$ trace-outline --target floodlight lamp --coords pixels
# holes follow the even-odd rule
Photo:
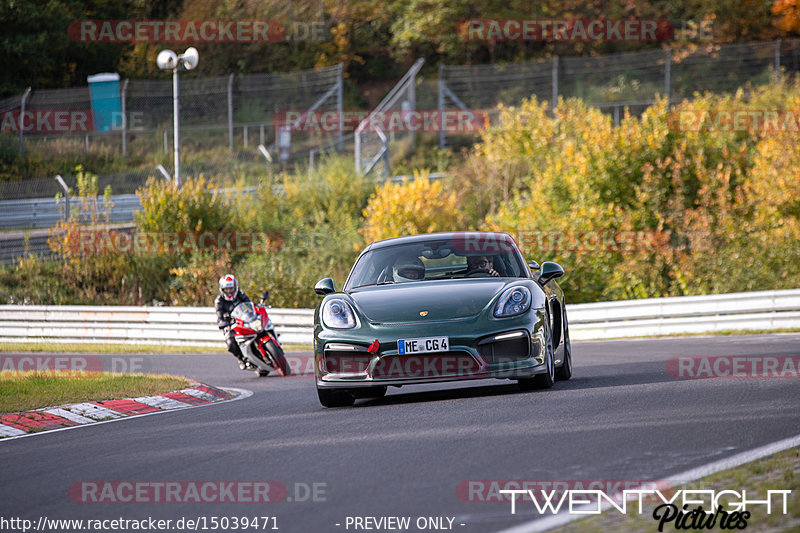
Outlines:
[[[163,50],[158,54],[157,59],[157,63],[158,67],[162,70],[174,70],[178,64],[178,56],[171,50]]]
[[[199,54],[196,48],[190,46],[184,53],[179,56],[179,59],[183,64],[186,70],[190,70],[194,69],[197,65],[199,60]]]

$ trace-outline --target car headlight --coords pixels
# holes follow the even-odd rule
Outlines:
[[[341,299],[330,299],[324,305],[322,315],[323,321],[328,327],[338,329],[350,329],[356,327],[356,322],[355,315],[352,308],[349,303]]]
[[[501,296],[496,306],[494,313],[494,317],[505,317],[514,316],[523,313],[529,309],[531,305],[532,297],[530,291],[526,287],[518,286],[507,289]]]

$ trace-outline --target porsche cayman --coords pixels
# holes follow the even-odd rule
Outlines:
[[[314,315],[314,349],[316,386],[320,403],[325,407],[352,406],[357,398],[382,397],[390,386],[492,378],[516,380],[522,390],[550,388],[556,380],[568,380],[572,374],[572,357],[564,293],[555,280],[565,273],[556,262],[527,262],[511,236],[502,232],[452,232],[400,237],[372,243],[357,258],[340,292],[336,290],[332,278],[321,279],[314,288],[317,294],[324,296]]]

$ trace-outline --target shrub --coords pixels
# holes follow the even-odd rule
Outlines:
[[[651,232],[655,246],[641,246],[623,252],[614,250],[537,249],[538,241],[522,242],[524,251],[532,260],[552,259],[563,263],[569,275],[565,279],[572,302],[761,289],[796,285],[798,193],[794,179],[800,165],[796,132],[779,135],[761,130],[700,132],[676,130],[672,113],[684,109],[700,110],[797,109],[797,80],[777,86],[729,95],[696,95],[695,99],[670,110],[662,100],[638,118],[626,116],[618,127],[611,126],[610,119],[574,100],[561,101],[553,116],[545,112],[546,106],[531,99],[517,109],[502,110],[500,124],[484,134],[482,142],[475,148],[470,164],[485,177],[468,192],[479,205],[473,213],[487,212],[484,227],[518,233],[526,230],[562,232]]]
[[[369,242],[405,235],[420,234],[441,231],[452,231],[460,229],[460,216],[455,193],[446,191],[442,182],[430,180],[427,172],[414,172],[414,180],[404,180],[400,185],[388,180],[376,189],[363,213],[364,223],[360,231],[368,243]]]
[[[142,204],[142,209],[135,214],[136,227],[139,231],[148,232],[207,231],[221,231],[229,229],[230,213],[222,196],[216,193],[209,181],[202,176],[195,179],[186,179],[178,189],[173,183],[153,178],[149,178],[145,187],[136,192]]]
[[[254,254],[247,256],[237,270],[244,285],[259,293],[270,288],[272,305],[284,307],[314,307],[319,300],[312,287],[322,277],[330,276],[342,281],[365,243],[358,230],[362,220],[361,216],[373,187],[372,180],[356,174],[349,158],[333,157],[322,160],[309,179],[304,173],[282,175],[278,178],[279,186],[263,185],[252,208],[262,215],[254,219],[261,221],[260,231],[279,231],[283,240],[283,249],[266,254]]]

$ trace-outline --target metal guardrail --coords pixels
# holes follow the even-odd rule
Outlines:
[[[55,253],[51,251],[49,244],[49,231],[45,230],[36,230],[25,232],[14,232],[10,235],[0,235],[0,264],[6,265],[15,263],[20,259],[24,257],[33,256],[43,259],[48,259],[56,257]]]
[[[712,332],[722,330],[800,328],[800,289],[716,295],[664,298],[567,305],[571,339],[580,340]],[[216,314],[211,307],[114,307],[92,306],[33,306],[1,305],[0,310],[0,341],[25,342],[78,342],[223,346],[223,338],[216,325]],[[270,309],[269,313],[284,344],[311,344],[313,340],[313,309],[279,309]]]
[[[49,242],[52,237],[59,235],[59,231],[53,228],[43,229],[23,230],[4,232],[0,232],[0,264],[15,264],[22,258],[35,256],[40,259],[49,260],[59,258],[59,254],[51,250]],[[133,224],[121,223],[97,226],[81,226],[87,230],[96,230],[105,229],[124,230],[134,228]]]
[[[45,306],[1,305],[0,310],[0,340],[8,342],[48,342],[61,343],[74,342],[217,346],[224,350],[224,339],[216,323],[216,315],[213,307],[98,306]],[[275,326],[283,344],[312,344],[313,310],[301,309],[276,309],[269,309],[269,315]]]
[[[581,340],[626,337],[699,333],[749,329],[767,330],[786,328],[800,328],[800,289],[775,291],[765,291],[716,295],[678,297],[568,305],[567,310],[571,339]]]
[[[63,207],[63,199],[61,206],[55,198],[32,198],[0,201],[0,229],[33,228],[49,228],[55,225],[64,218]],[[111,196],[112,207],[109,214],[110,222],[115,223],[130,222],[134,220],[134,212],[141,209],[141,202],[136,194],[120,194]],[[98,201],[98,214],[102,216],[106,213],[103,208],[102,197]]]

